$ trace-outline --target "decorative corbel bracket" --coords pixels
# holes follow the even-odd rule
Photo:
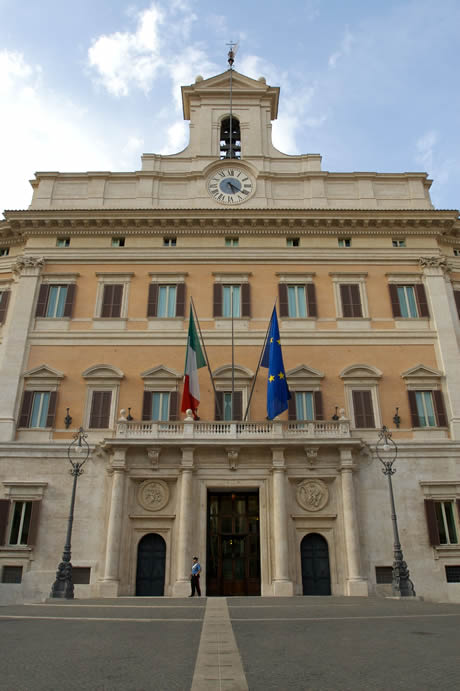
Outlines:
[[[159,470],[159,463],[161,448],[159,447],[148,447],[147,450],[147,455],[150,460],[151,464],[152,470],[157,471]]]
[[[304,449],[307,463],[310,469],[314,467],[313,466],[318,457],[319,447],[305,446]]]
[[[239,447],[232,447],[226,449],[228,458],[229,468],[231,471],[235,471],[238,469],[239,461],[239,453],[240,451]]]

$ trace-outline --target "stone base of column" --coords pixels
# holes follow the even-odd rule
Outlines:
[[[98,589],[99,593],[99,597],[104,598],[114,598],[118,597],[119,593],[119,584],[120,586],[119,580],[105,580],[99,583]]]
[[[346,594],[349,596],[355,596],[366,597],[369,595],[368,584],[367,580],[363,579],[348,579],[346,585]]]
[[[173,597],[188,597],[191,593],[191,585],[189,580],[177,580],[173,587]]]
[[[273,583],[273,596],[284,597],[291,597],[294,595],[294,591],[293,582],[285,580],[281,581],[282,580],[276,581],[276,579]]]

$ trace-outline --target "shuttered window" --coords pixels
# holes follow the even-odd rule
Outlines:
[[[160,392],[144,391],[142,419],[145,421],[173,421],[178,419],[178,395],[176,391],[166,392]]]
[[[233,417],[232,414],[232,391],[216,391],[215,412],[215,419],[218,420],[234,421],[242,420],[242,391],[235,391],[233,401]]]
[[[76,288],[75,284],[42,284],[40,287],[35,316],[40,317],[55,318],[72,317],[74,301],[75,300]]]
[[[167,285],[152,283],[149,288],[147,315],[149,317],[169,318],[178,317],[184,317],[185,313],[185,283]]]
[[[454,297],[457,310],[458,317],[460,318],[460,290],[455,290],[454,293]]]
[[[458,527],[457,522],[459,518],[459,511],[456,512],[455,502],[453,500],[443,501],[425,500],[425,510],[430,544],[434,546],[439,545],[458,544]],[[459,509],[459,502],[457,502],[457,509]]]
[[[103,296],[101,312],[101,317],[106,318],[119,318],[121,315],[121,311],[123,292],[123,284],[104,284],[103,291]]]
[[[367,390],[353,390],[352,394],[354,414],[355,424],[356,428],[375,428],[375,422],[373,408],[371,391]]]
[[[110,425],[110,415],[112,396],[112,391],[93,391],[92,394],[89,427],[95,429],[107,429]]]
[[[278,286],[280,316],[292,318],[317,317],[316,295],[315,284],[311,283],[300,285],[291,285],[280,283]]]
[[[288,418],[291,420],[305,420],[310,421],[323,419],[323,412],[322,395],[321,391],[317,391],[313,392],[309,391],[298,391],[294,393],[291,391],[291,398],[288,402]]]
[[[340,284],[340,293],[342,305],[342,315],[346,318],[362,318],[362,312],[360,286],[357,284]]]
[[[52,428],[54,425],[56,406],[57,393],[54,391],[24,391],[18,426],[25,428]]]
[[[410,390],[408,393],[412,424],[413,427],[446,427],[448,423],[444,403],[443,395],[440,390],[426,391],[414,391]]]
[[[233,318],[247,317],[251,317],[250,292],[250,287],[248,283],[238,284],[225,284],[215,283],[213,287],[213,316],[228,318],[232,316],[232,299],[233,301]]]
[[[18,546],[23,545],[34,546],[38,530],[39,519],[41,502],[37,500],[31,501],[14,501],[10,504],[9,500],[0,500],[0,545],[5,544]],[[8,526],[8,521],[11,514],[11,521]]]
[[[424,284],[405,284],[403,285],[389,284],[389,289],[393,315],[396,318],[412,318],[429,317],[429,310]]]
[[[10,295],[10,291],[0,291],[0,325],[6,321],[7,312],[9,301]]]

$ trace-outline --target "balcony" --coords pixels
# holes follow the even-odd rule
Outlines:
[[[351,437],[349,420],[343,419],[336,421],[289,421],[233,422],[207,421],[141,422],[120,419],[117,424],[116,439],[171,441],[202,441],[206,440],[225,441],[278,441],[282,440],[295,441],[346,439]]]

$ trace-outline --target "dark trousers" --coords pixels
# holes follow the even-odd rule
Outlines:
[[[198,575],[192,575],[191,578],[191,596],[195,596],[195,589],[196,591],[198,596],[201,596],[200,580],[200,576]]]

